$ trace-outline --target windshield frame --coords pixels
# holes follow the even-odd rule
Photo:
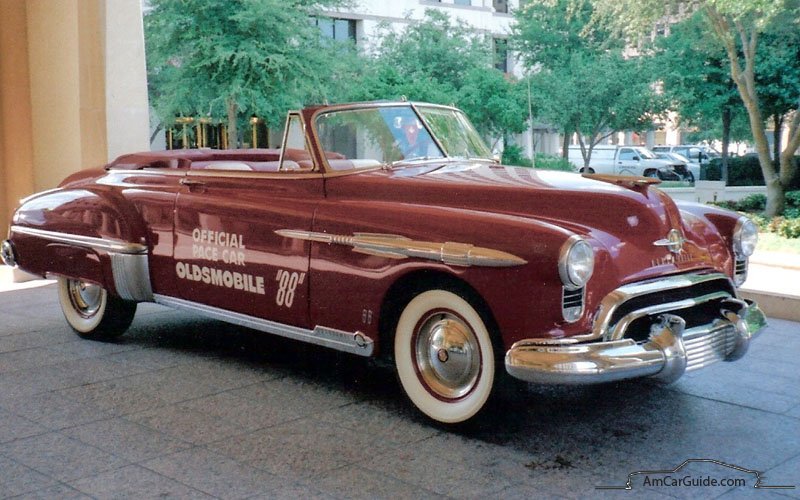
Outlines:
[[[390,168],[396,165],[426,163],[438,161],[444,163],[452,162],[463,158],[451,156],[440,140],[434,133],[419,108],[429,108],[454,112],[460,114],[472,128],[477,133],[465,113],[456,107],[429,103],[401,101],[385,101],[381,102],[369,102],[324,106],[314,109],[310,114],[306,129],[308,137],[322,171],[327,177],[344,175]],[[421,158],[405,160],[399,160],[391,163],[376,166],[346,169],[333,169],[324,154],[324,150],[317,125],[318,119],[323,115],[335,112],[369,109],[390,108],[393,107],[403,107],[410,108],[443,155],[441,158]],[[471,158],[470,161],[494,161],[490,158]],[[479,134],[478,135],[483,145],[488,149]]]

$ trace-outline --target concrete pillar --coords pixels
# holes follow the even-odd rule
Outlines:
[[[0,5],[0,238],[5,238],[12,211],[17,206],[19,199],[34,191],[32,127],[31,118],[31,100],[28,58],[26,10],[25,0],[1,0]]]

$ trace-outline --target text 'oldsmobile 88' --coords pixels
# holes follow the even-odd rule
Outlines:
[[[736,289],[745,279],[758,232],[750,220],[714,207],[674,202],[647,178],[586,175],[499,166],[464,115],[451,107],[401,102],[316,107],[289,113],[281,149],[148,152],[123,156],[101,169],[78,171],[55,189],[23,199],[1,250],[5,262],[36,274],[58,276],[60,302],[68,323],[83,337],[97,339],[118,336],[131,324],[138,302],[152,301],[263,331],[363,356],[383,356],[393,361],[402,386],[412,403],[430,418],[450,424],[469,420],[485,407],[502,370],[521,380],[543,384],[584,384],[648,376],[671,382],[690,370],[741,357],[766,320],[756,305],[740,298]]]

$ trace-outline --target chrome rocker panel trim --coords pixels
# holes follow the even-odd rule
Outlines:
[[[191,311],[215,319],[269,333],[361,356],[367,357],[373,355],[374,341],[359,331],[352,333],[321,326],[317,326],[312,330],[271,321],[259,318],[173,297],[155,294],[153,298],[155,302],[169,307]]]
[[[720,318],[708,324],[684,330],[684,319],[672,314],[663,314],[658,323],[653,324],[648,342],[638,343],[631,339],[623,339],[577,344],[566,341],[560,345],[554,343],[552,339],[530,339],[515,343],[506,354],[505,362],[506,370],[511,376],[531,383],[574,385],[600,383],[647,376],[652,376],[666,383],[674,382],[685,372],[701,368],[721,360],[733,361],[742,357],[747,350],[750,342],[766,325],[766,317],[755,303],[729,298]]]

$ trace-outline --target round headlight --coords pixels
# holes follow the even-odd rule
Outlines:
[[[594,253],[590,244],[585,240],[577,236],[573,236],[562,246],[559,262],[559,271],[560,277],[564,286],[570,289],[574,289],[583,287],[592,275],[594,266]]]
[[[736,254],[744,257],[748,257],[752,255],[756,247],[758,239],[758,228],[756,224],[745,216],[738,220],[734,231],[733,238],[734,250]]]

